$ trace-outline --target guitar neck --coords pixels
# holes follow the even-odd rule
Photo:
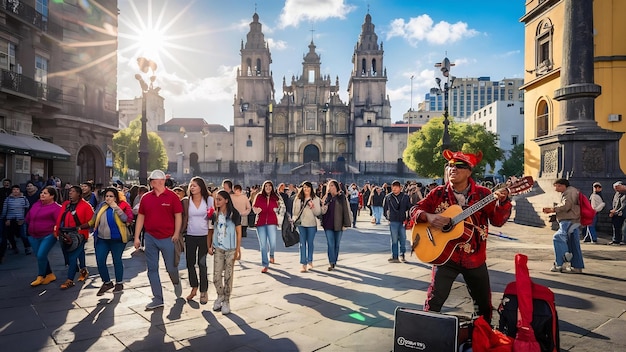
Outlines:
[[[456,216],[452,218],[452,227],[459,223],[464,221],[464,220],[480,210],[490,203],[497,199],[495,195],[492,193],[470,206],[464,210]]]

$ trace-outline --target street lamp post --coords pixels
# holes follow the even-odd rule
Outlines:
[[[436,77],[437,87],[431,89],[431,94],[443,94],[444,100],[444,119],[443,123],[444,127],[442,138],[442,150],[449,149],[451,144],[449,132],[449,121],[448,104],[449,90],[453,87],[454,81],[456,77],[450,75],[450,68],[456,64],[452,63],[446,56],[441,63],[435,64],[435,67],[440,67],[443,77],[444,75],[445,82],[441,86],[441,79]]]
[[[411,85],[410,88],[411,93],[410,100],[410,107],[407,120],[407,141],[406,146],[408,149],[409,144],[410,128],[411,116],[413,109],[413,82],[414,76],[413,74],[410,78]]]
[[[147,84],[140,74],[136,74],[135,77],[139,83],[142,91],[142,104],[141,127],[141,133],[139,141],[139,149],[138,153],[139,159],[139,182],[143,185],[147,185],[148,161],[149,151],[147,129],[147,97],[148,93],[153,92],[157,93],[161,88],[154,88],[153,84],[156,78],[153,71],[156,71],[157,66],[154,62],[140,56],[137,60],[138,65],[141,72],[146,73],[150,70],[152,71],[152,75],[150,77],[150,85]]]

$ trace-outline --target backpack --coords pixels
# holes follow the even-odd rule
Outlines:
[[[579,191],[580,218],[580,222],[582,226],[587,226],[591,225],[596,214],[596,211],[593,209],[589,200],[583,193]]]
[[[554,293],[547,287],[542,285],[536,284],[530,280],[526,263],[527,257],[521,254],[516,254],[516,279],[527,277],[520,282],[516,281],[509,283],[506,287],[500,304],[497,310],[500,316],[498,330],[510,337],[518,339],[523,335],[524,331],[518,332],[519,317],[524,315],[522,311],[518,315],[519,302],[518,297],[526,297],[532,293],[532,319],[530,326],[542,352],[556,352],[560,351],[560,345],[558,319],[554,301]],[[530,283],[530,285],[524,285],[523,282]]]

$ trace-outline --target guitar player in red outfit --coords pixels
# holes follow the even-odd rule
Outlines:
[[[449,295],[453,283],[458,275],[462,274],[478,314],[484,317],[487,322],[491,322],[492,311],[490,281],[486,264],[486,248],[489,222],[495,226],[503,226],[510,216],[512,207],[507,189],[501,189],[494,192],[495,199],[459,224],[469,240],[452,248],[448,259],[440,265],[433,265],[432,270],[431,283],[428,289],[424,310],[439,312]],[[474,154],[444,150],[443,155],[448,162],[445,169],[448,180],[446,184],[435,188],[424,199],[420,201],[412,215],[417,223],[427,222],[433,229],[444,229],[452,223],[452,218],[440,214],[455,203],[465,209],[486,197],[492,197],[489,189],[479,185],[471,178],[472,170],[482,159],[482,152]],[[434,244],[437,239],[435,233],[431,240]],[[430,238],[421,238],[422,242]]]

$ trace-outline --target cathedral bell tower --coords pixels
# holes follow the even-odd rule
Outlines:
[[[384,160],[383,151],[383,127],[391,126],[390,105],[389,98],[386,93],[387,74],[383,64],[383,56],[384,52],[382,43],[378,44],[378,39],[370,14],[368,13],[363,24],[361,33],[352,57],[353,68],[348,86],[350,113],[350,118],[354,123],[354,143],[355,159],[360,161],[377,160]],[[371,146],[365,150],[364,146]]]
[[[259,16],[255,12],[245,44],[242,40],[240,52],[241,65],[237,72],[237,93],[234,99],[233,107],[234,119],[234,139],[235,161],[264,161],[267,154],[266,134],[269,123],[269,119],[274,99],[274,88],[272,74],[270,70],[271,54],[262,30],[262,25],[259,21]]]

